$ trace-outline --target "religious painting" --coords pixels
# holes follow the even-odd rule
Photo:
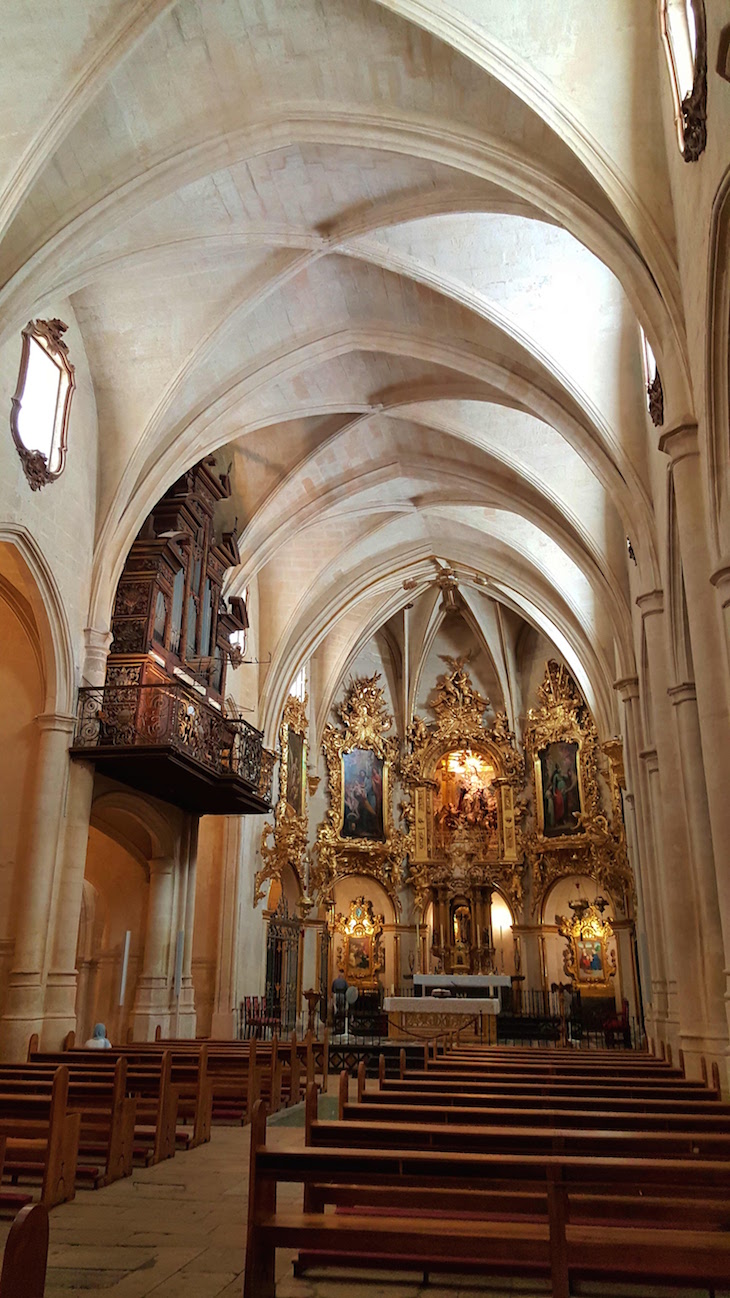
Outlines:
[[[348,982],[355,983],[370,979],[372,972],[373,946],[373,938],[369,933],[359,935],[348,935],[345,959],[344,975]]]
[[[342,817],[341,836],[345,839],[367,839],[380,842],[386,841],[383,807],[384,760],[371,749],[354,748],[342,754]]]
[[[541,787],[539,809],[542,813],[541,829],[546,837],[556,836],[579,832],[581,827],[576,819],[582,808],[579,767],[579,742],[559,740],[549,743],[538,752],[538,761]]]
[[[574,938],[576,950],[576,968],[578,982],[586,984],[597,983],[605,984],[607,977],[606,962],[603,941],[599,938],[584,938]]]
[[[478,752],[469,749],[449,752],[442,757],[437,766],[433,777],[437,787],[434,798],[434,827],[437,853],[441,853],[447,850],[457,832],[469,831],[483,839],[486,850],[490,838],[496,840],[498,825],[497,803],[493,784],[496,774],[494,766]]]
[[[286,800],[294,815],[300,817],[304,815],[304,780],[305,756],[305,741],[303,735],[289,726],[287,732],[287,761],[286,784]]]

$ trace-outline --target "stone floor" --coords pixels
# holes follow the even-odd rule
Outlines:
[[[52,1211],[46,1298],[147,1298],[240,1298],[242,1291],[248,1170],[249,1128],[215,1128],[211,1143],[98,1191],[79,1191],[73,1203],[61,1205]],[[472,1298],[477,1294],[498,1298],[547,1298],[550,1286],[486,1281],[479,1278],[442,1276],[424,1288],[417,1277],[390,1277],[381,1273],[333,1278],[294,1279],[290,1254],[278,1253],[277,1298]],[[268,1139],[271,1144],[303,1140],[301,1109],[281,1116],[271,1124]],[[584,1285],[579,1292],[593,1298],[616,1298],[620,1294],[640,1298],[652,1298],[647,1288],[614,1287],[609,1295],[602,1288]],[[279,1202],[301,1202],[297,1187],[282,1187]],[[704,1291],[683,1290],[681,1298],[706,1298]],[[4,1243],[10,1223],[0,1221],[0,1248]]]

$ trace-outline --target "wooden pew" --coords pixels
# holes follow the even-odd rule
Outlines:
[[[560,1095],[577,1098],[582,1095],[606,1098],[617,1097],[633,1098],[638,1100],[663,1099],[685,1101],[719,1100],[720,1096],[717,1090],[686,1082],[679,1085],[670,1082],[652,1084],[645,1081],[617,1080],[605,1083],[599,1079],[572,1081],[568,1078],[547,1078],[530,1080],[509,1078],[494,1078],[489,1080],[469,1079],[465,1082],[441,1077],[418,1076],[409,1072],[403,1079],[391,1078],[383,1080],[382,1089],[394,1092],[416,1089],[433,1094],[449,1091],[453,1093],[491,1095],[502,1093],[528,1097],[537,1096]]]
[[[176,1146],[178,1093],[172,1082],[172,1064],[169,1052],[162,1052],[157,1058],[142,1062],[127,1059],[126,1095],[136,1101],[134,1140],[134,1158],[147,1166],[174,1156]],[[32,1063],[56,1065],[63,1064],[73,1070],[74,1074],[91,1072],[94,1076],[111,1075],[121,1052],[72,1050],[67,1052],[33,1054]]]
[[[0,1093],[0,1134],[6,1141],[5,1170],[16,1182],[21,1177],[41,1178],[41,1201],[47,1208],[74,1197],[81,1117],[80,1113],[71,1113],[68,1106],[69,1068],[61,1066],[56,1071],[50,1093],[45,1095]]]
[[[571,1220],[572,1199],[589,1189],[595,1197],[618,1192],[623,1199],[664,1193],[671,1184],[726,1198],[730,1182],[730,1163],[696,1162],[689,1172],[679,1160],[573,1159],[553,1155],[503,1156],[411,1150],[309,1148],[288,1150],[266,1148],[265,1110],[260,1102],[255,1107],[252,1128],[249,1195],[249,1216],[244,1298],[274,1298],[274,1265],[276,1248],[303,1249],[325,1259],[347,1263],[373,1257],[386,1267],[410,1258],[415,1270],[478,1268],[481,1274],[551,1276],[554,1298],[568,1298],[571,1274],[593,1279],[725,1282],[730,1275],[730,1236],[724,1230],[692,1231],[664,1218],[642,1227],[606,1226],[594,1218]],[[506,1188],[521,1195],[528,1187],[532,1196],[525,1212],[516,1200],[512,1219],[486,1216],[480,1194],[498,1191],[503,1202]],[[304,1211],[277,1210],[276,1193],[280,1182],[299,1183],[304,1187]],[[359,1195],[349,1213],[324,1213],[324,1204],[342,1202],[341,1193]],[[391,1196],[386,1215],[373,1206],[388,1191]],[[539,1221],[534,1219],[535,1195],[543,1202]]]
[[[6,1242],[0,1274],[0,1298],[43,1298],[45,1287],[49,1234],[48,1211],[44,1204],[40,1203],[23,1207],[14,1219]]]
[[[130,1174],[132,1170],[136,1101],[126,1096],[127,1076],[127,1061],[119,1058],[110,1073],[108,1069],[79,1071],[71,1066],[69,1072],[68,1109],[81,1115],[77,1178],[97,1188]],[[30,1064],[21,1065],[0,1065],[0,1091],[6,1095],[50,1095],[56,1066]]]

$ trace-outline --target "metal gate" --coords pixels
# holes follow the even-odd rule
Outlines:
[[[303,925],[301,920],[289,916],[287,900],[283,896],[268,923],[266,954],[266,986],[265,991],[267,1015],[278,1022],[280,1033],[289,1033],[296,1025],[300,943]]]
[[[327,1023],[327,1018],[329,1003],[329,964],[331,936],[328,929],[324,928],[320,933],[318,990],[320,994],[320,1017],[323,1024]]]

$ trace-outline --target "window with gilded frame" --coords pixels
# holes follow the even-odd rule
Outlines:
[[[21,358],[17,386],[11,402],[10,426],[13,438],[31,489],[35,491],[56,479],[62,472],[65,465],[70,407],[75,385],[74,368],[68,357],[68,348],[61,338],[67,327],[60,319],[31,321],[21,332],[22,342]]]
[[[659,0],[660,30],[670,77],[678,144],[685,161],[696,161],[706,147],[706,112],[707,90],[706,67],[706,32],[703,0]]]

